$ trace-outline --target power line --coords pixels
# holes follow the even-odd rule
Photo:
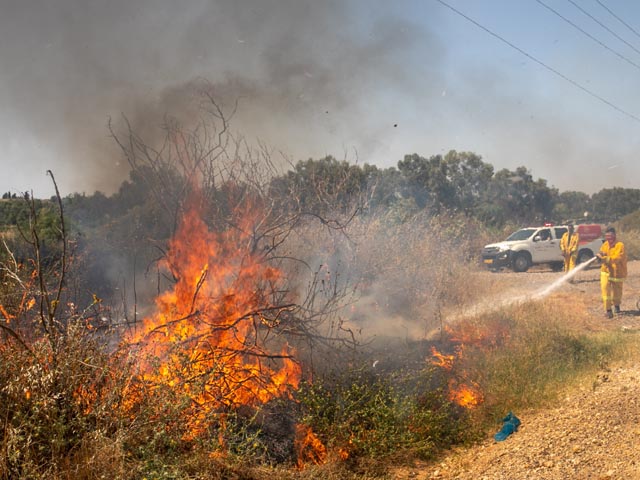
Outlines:
[[[614,37],[618,39],[624,43],[636,52],[640,54],[640,50],[639,50],[634,46],[616,33],[607,26],[592,15],[580,6],[573,0],[567,0],[583,13],[597,23],[603,28],[613,35]]]
[[[617,106],[608,100],[588,89],[547,64],[538,59],[489,29],[447,3],[443,0],[435,0],[439,3],[491,35],[549,71],[553,73],[582,91],[592,97],[607,105],[622,114],[640,123],[640,117],[637,116]]]
[[[577,25],[541,0],[534,0],[539,4],[547,9],[559,17],[579,31],[600,45],[604,48],[630,64],[640,70],[640,64],[635,63],[627,57],[615,50],[611,48],[601,41]],[[574,2],[571,0],[567,0],[572,3]]]
[[[628,24],[621,18],[617,15],[609,8],[599,0],[596,0],[598,4],[599,4],[608,12],[615,18],[624,25],[630,30],[637,36],[640,37],[640,33],[639,33],[632,27]]]

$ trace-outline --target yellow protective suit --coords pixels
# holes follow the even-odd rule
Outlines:
[[[606,240],[601,246],[600,253],[602,255],[601,274],[601,288],[604,307],[607,312],[612,310],[612,305],[618,311],[621,303],[623,287],[623,282],[627,275],[627,259],[623,242],[617,241],[612,247]]]
[[[576,267],[579,244],[579,234],[576,232],[571,233],[565,232],[562,237],[560,243],[560,247],[564,260],[564,271],[567,272]]]

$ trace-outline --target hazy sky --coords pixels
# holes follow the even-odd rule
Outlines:
[[[113,192],[127,175],[127,164],[108,133],[107,120],[127,117],[143,132],[159,126],[165,114],[179,113],[192,96],[194,85],[207,81],[225,106],[240,101],[232,128],[252,141],[261,140],[295,160],[331,155],[383,167],[395,166],[405,154],[433,155],[453,149],[475,151],[497,169],[526,166],[535,178],[543,178],[556,188],[591,193],[613,186],[640,188],[640,162],[635,158],[640,146],[640,2],[614,0],[443,0],[450,5],[523,51],[519,52],[435,0],[180,0],[0,0],[0,192],[32,190],[36,196],[47,197],[55,193],[45,170],[53,170],[63,195],[73,192]]]

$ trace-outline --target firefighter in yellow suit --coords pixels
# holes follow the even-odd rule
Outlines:
[[[564,271],[567,272],[575,268],[577,259],[579,244],[579,234],[574,231],[574,226],[571,224],[568,225],[568,231],[563,234],[560,243],[560,247],[564,260]]]
[[[617,241],[615,228],[610,227],[605,230],[605,241],[597,255],[601,261],[601,286],[602,296],[607,318],[613,318],[613,313],[619,314],[623,288],[623,282],[627,275],[627,259],[623,242]]]

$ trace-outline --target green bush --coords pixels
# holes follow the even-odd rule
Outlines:
[[[426,367],[417,371],[374,374],[367,368],[350,370],[342,373],[335,372],[321,379],[316,378],[313,383],[306,383],[298,392],[303,414],[302,422],[310,426],[319,437],[324,440],[330,450],[341,452],[353,461],[361,457],[378,459],[390,456],[399,451],[411,452],[421,458],[431,458],[440,450],[469,438],[468,421],[465,411],[447,400],[446,378],[440,376],[435,368]]]

